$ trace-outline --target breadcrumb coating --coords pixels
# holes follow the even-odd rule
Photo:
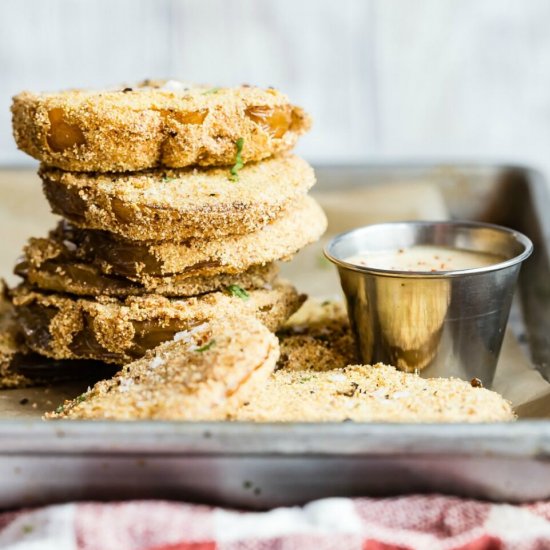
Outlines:
[[[16,318],[14,308],[8,295],[9,291],[4,282],[0,279],[0,389],[16,389],[49,385],[61,381],[72,381],[76,380],[93,382],[113,375],[115,371],[113,367],[104,363],[93,361],[53,360],[34,353],[26,346],[22,330]]]
[[[240,273],[253,265],[262,264],[280,260],[290,260],[296,252],[319,239],[326,230],[327,220],[321,208],[314,199],[308,196],[304,196],[297,199],[274,220],[256,231],[242,235],[230,236],[213,240],[191,239],[183,242],[139,243],[121,240],[100,238],[94,240],[93,235],[88,241],[89,254],[94,256],[104,272],[128,276],[137,281],[145,280],[148,275],[158,276],[163,275],[180,274],[209,276],[221,273]],[[132,262],[129,257],[134,253],[140,258],[137,262]]]
[[[93,388],[74,400],[65,402],[57,411],[46,415],[46,419],[109,419],[126,420],[149,419],[178,420],[214,420],[225,417],[228,410],[238,406],[262,387],[273,370],[278,354],[278,340],[256,319],[249,317],[229,318],[204,323],[188,331],[177,333],[174,341],[167,342],[150,351],[142,358],[124,367],[114,378],[97,383]]]
[[[26,282],[43,290],[72,294],[80,296],[96,296],[100,295],[121,297],[151,293],[169,296],[189,297],[224,289],[234,284],[247,290],[261,288],[273,281],[279,271],[275,262],[262,265],[255,265],[239,273],[220,273],[207,276],[184,273],[161,277],[153,276],[140,277],[137,281],[126,277],[102,272],[88,253],[79,254],[80,250],[72,241],[63,238],[68,236],[66,231],[54,231],[50,238],[31,238],[24,250],[24,254],[17,262],[14,273],[22,277]]]
[[[234,420],[264,422],[316,422],[320,421],[397,422],[486,422],[515,420],[515,415],[509,402],[496,393],[457,379],[424,379],[415,374],[402,372],[391,366],[379,364],[373,366],[357,364],[356,348],[343,303],[338,301],[324,301],[308,300],[288,321],[278,334],[280,342],[280,357],[276,370],[259,392],[255,392],[248,402],[230,413],[229,418]]]
[[[331,370],[317,371],[313,370],[285,369],[277,370],[259,392],[255,392],[247,404],[237,409],[230,417],[235,420],[262,422],[338,422],[347,421],[370,422],[484,422],[513,421],[515,416],[510,403],[495,392],[482,388],[473,387],[470,383],[454,378],[424,379],[415,374],[402,372],[391,366],[379,364],[375,365],[353,365]]]
[[[276,218],[297,199],[304,196],[315,183],[314,170],[303,160],[291,155],[270,159],[260,163],[247,165],[239,173],[239,181],[230,181],[228,170],[219,168],[205,169],[159,170],[122,174],[87,174],[63,171],[42,166],[39,173],[43,181],[44,192],[54,212],[83,228],[106,230],[132,240],[158,240],[181,241],[189,238],[214,239],[233,234],[243,234],[257,230]]]
[[[299,334],[283,334],[279,336],[282,353],[291,339],[293,354],[279,360],[277,370],[273,372],[274,362],[262,370],[261,382],[258,377],[253,387],[234,382],[249,371],[235,355],[256,365],[265,365],[259,358],[266,355],[256,351],[265,343],[264,336],[260,337],[240,319],[223,320],[223,330],[230,337],[242,330],[244,340],[232,348],[220,331],[205,324],[180,334],[175,339],[184,342],[183,348],[176,342],[166,343],[147,353],[145,358],[125,367],[115,378],[101,382],[90,391],[63,406],[47,418],[115,419],[226,420],[264,422],[477,422],[512,421],[515,416],[510,404],[496,393],[456,379],[424,379],[415,374],[406,373],[387,365],[340,365],[350,352],[348,345],[340,346],[340,358],[334,349],[317,347],[322,365],[313,365],[308,360],[312,344],[324,343],[323,337],[339,339],[348,329],[341,304],[330,302],[321,304],[311,301],[287,323],[286,328],[299,330]],[[310,335],[314,340],[295,341],[295,336]],[[232,388],[231,398],[227,399],[227,387]]]
[[[23,92],[13,97],[12,112],[13,134],[18,147],[31,156],[49,165],[70,171],[125,172],[157,167],[230,166],[235,163],[237,141],[242,140],[242,159],[245,163],[262,160],[294,148],[299,136],[310,128],[311,119],[302,109],[290,104],[287,96],[275,90],[246,86],[231,88],[212,88],[159,81],[149,81],[135,86],[106,90],[70,90],[54,93]]]
[[[286,281],[279,280],[264,289],[252,290],[244,295],[240,292],[221,291],[190,298],[169,298],[154,294],[128,297],[123,300],[99,295],[96,299],[75,298],[61,294],[45,294],[23,285],[13,291],[13,300],[17,316],[25,334],[27,346],[38,353],[57,359],[94,359],[117,364],[124,364],[142,356],[148,350],[167,340],[172,339],[175,333],[217,317],[244,315],[254,315],[272,331],[279,329],[289,316],[297,310],[306,298]]]
[[[94,265],[100,268],[105,276],[115,282],[122,278],[133,281],[147,289],[154,289],[168,285],[174,278],[183,286],[186,279],[202,280],[207,285],[210,279],[223,275],[240,274],[255,266],[264,266],[277,260],[289,260],[299,250],[318,239],[326,229],[326,219],[322,210],[312,198],[305,196],[297,201],[277,219],[255,232],[212,240],[192,239],[182,242],[139,242],[118,238],[106,232],[78,229],[66,223],[61,223],[48,239],[30,239],[16,271],[44,288],[55,290],[59,288],[43,287],[43,280],[56,268],[61,275],[76,263],[88,265],[90,275]]]

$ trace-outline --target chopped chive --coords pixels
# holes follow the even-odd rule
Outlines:
[[[236,142],[236,152],[235,163],[230,170],[230,180],[235,182],[239,181],[239,176],[238,171],[242,169],[244,165],[242,158],[242,152],[244,140],[241,136]]]
[[[80,395],[75,398],[76,403],[79,404],[85,400],[86,396],[86,392]]]
[[[216,341],[214,339],[200,347],[195,350],[196,351],[200,353],[207,351],[215,345]]]
[[[201,95],[207,95],[214,94],[219,93],[217,92],[221,89],[218,87],[214,87],[202,93],[204,94]]]
[[[227,288],[230,293],[234,296],[246,301],[249,299],[249,295],[247,291],[238,285],[232,284],[234,285],[229,285]]]

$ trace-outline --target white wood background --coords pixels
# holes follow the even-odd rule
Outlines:
[[[487,158],[529,162],[550,172],[550,0],[46,0],[0,0],[0,164],[11,165],[29,162],[12,144],[9,109],[10,97],[22,89],[53,90],[71,86],[97,86],[150,77],[168,76],[216,84],[254,83],[279,87],[315,115],[315,130],[301,142],[300,152],[311,160],[327,162],[379,158],[428,157]]]

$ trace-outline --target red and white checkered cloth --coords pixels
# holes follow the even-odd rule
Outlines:
[[[0,514],[0,548],[12,550],[279,550],[411,550],[491,550],[510,549],[541,550],[550,548],[550,502],[518,506],[485,503],[445,496],[407,496],[387,499],[357,499],[333,498],[316,501],[302,507],[280,508],[265,512],[244,512],[165,501],[135,501],[103,504],[97,503],[67,504]]]

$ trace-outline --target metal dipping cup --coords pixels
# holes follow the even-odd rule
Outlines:
[[[337,266],[352,328],[357,339],[360,356],[365,364],[386,363],[408,372],[416,372],[426,377],[458,377],[468,381],[476,377],[487,387],[491,386],[509,314],[516,281],[522,262],[530,256],[533,248],[531,241],[521,233],[496,225],[472,222],[420,222],[382,223],[363,227],[338,235],[325,248],[325,256]],[[345,259],[357,254],[408,248],[415,245],[430,245],[495,254],[504,257],[502,262],[479,268],[441,272],[383,270],[348,263]]]

